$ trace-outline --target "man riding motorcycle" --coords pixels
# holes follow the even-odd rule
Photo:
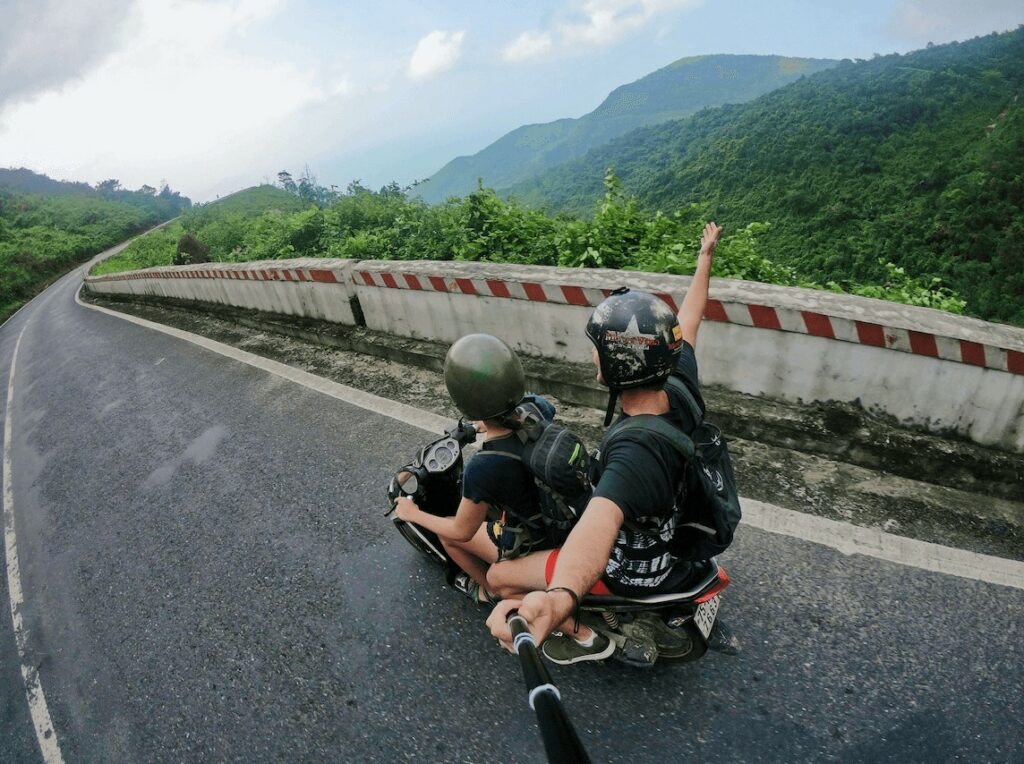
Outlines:
[[[512,638],[505,619],[511,610],[518,609],[549,659],[563,664],[602,659],[611,654],[607,638],[590,630],[573,633],[578,626],[579,598],[597,584],[603,583],[614,593],[636,596],[677,590],[704,571],[702,564],[678,560],[667,547],[679,521],[676,495],[684,465],[672,448],[648,432],[634,430],[629,437],[617,438],[603,458],[604,466],[590,502],[560,551],[535,553],[491,568],[488,578],[490,589],[505,598],[486,621],[492,633],[509,650]],[[610,422],[618,398],[624,415],[656,414],[688,433],[694,426],[693,414],[677,392],[664,389],[669,376],[677,375],[703,411],[694,352],[699,328],[706,307],[713,256],[722,228],[710,222],[703,231],[696,272],[677,315],[655,296],[626,290],[610,296],[595,309],[587,326],[587,335],[593,343],[599,381],[611,389],[605,425]],[[564,634],[548,637],[558,627]]]

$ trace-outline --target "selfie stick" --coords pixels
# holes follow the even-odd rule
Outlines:
[[[520,660],[529,695],[528,700],[530,707],[535,711],[548,760],[560,764],[590,764],[590,760],[561,703],[560,695],[539,655],[536,643],[525,620],[513,611],[508,620],[513,639],[513,647]]]

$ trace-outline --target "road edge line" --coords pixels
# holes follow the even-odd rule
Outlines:
[[[740,528],[746,525],[764,531],[800,539],[827,546],[849,556],[860,555],[939,573],[1020,589],[1024,589],[1024,563],[1015,560],[988,555],[893,534],[874,528],[856,525],[779,507],[744,497],[742,501],[743,517]]]
[[[41,753],[45,764],[63,764],[63,759],[37,668],[28,660],[27,651],[28,636],[21,613],[24,603],[24,595],[22,590],[14,516],[12,456],[14,383],[17,357],[23,336],[29,324],[26,322],[17,338],[10,364],[4,425],[3,468],[3,503],[6,570],[12,621],[26,697]]]

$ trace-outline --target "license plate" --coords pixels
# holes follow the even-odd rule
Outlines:
[[[694,622],[698,627],[705,639],[708,639],[716,618],[720,603],[720,597],[717,595],[711,599],[698,605],[693,618]]]

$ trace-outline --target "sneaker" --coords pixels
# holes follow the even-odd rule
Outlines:
[[[573,638],[566,635],[552,635],[542,644],[542,652],[547,659],[556,664],[567,665],[579,662],[603,660],[611,656],[615,650],[615,643],[599,632],[595,631],[592,645],[588,646],[582,645]]]

